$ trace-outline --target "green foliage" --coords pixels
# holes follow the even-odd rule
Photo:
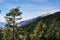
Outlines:
[[[25,25],[24,27],[20,27],[23,29],[24,33],[24,40],[56,40],[60,40],[60,24],[59,26],[60,22],[60,12],[56,12],[55,14],[52,14],[41,18],[40,20],[32,22],[31,24],[27,25]],[[26,39],[26,38],[27,38],[28,39]]]
[[[0,29],[0,40],[2,40],[3,35],[3,31],[1,27]]]
[[[8,27],[7,27],[2,31],[4,32],[3,35],[3,39],[1,40],[11,40],[12,36],[12,32],[10,28]]]
[[[19,9],[19,7],[11,9],[9,13],[6,14],[6,16],[20,16],[22,14]]]
[[[25,26],[17,27],[16,23],[13,21],[15,17],[17,16],[18,14],[16,14],[17,12],[19,12],[19,10],[15,9],[14,10],[12,9],[12,10],[10,10],[9,14],[6,15],[8,17],[6,17],[6,20],[7,20],[7,24],[6,24],[6,27],[3,29],[3,33],[2,33],[2,30],[0,30],[0,33],[2,35],[3,34],[3,36],[0,36],[0,38],[2,38],[2,40],[12,40],[13,34],[12,33],[13,33],[13,27],[14,27],[14,38],[15,38],[15,40],[60,40],[60,12],[56,12],[56,13],[47,16],[42,17],[42,18],[36,21],[34,21],[31,23],[27,25],[24,25]],[[15,24],[14,26],[13,25],[10,25],[14,23]],[[14,16],[14,15],[16,15]],[[15,14],[14,13],[15,13]],[[9,20],[8,20],[9,19]]]
[[[6,24],[4,29],[3,40],[18,40],[19,38],[18,34],[20,34],[16,32],[20,32],[16,30],[18,30],[17,27],[18,29],[16,21],[17,21],[21,19],[21,14],[22,14],[19,9],[19,7],[16,8],[14,8],[10,10],[11,11],[7,13],[5,18],[6,18],[7,23]]]

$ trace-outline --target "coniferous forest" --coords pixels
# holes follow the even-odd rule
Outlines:
[[[6,21],[6,24],[4,28],[0,28],[0,40],[60,40],[60,11],[56,12],[46,16],[44,16],[32,22],[27,25],[23,25],[18,27],[17,25],[19,25],[15,22],[18,20],[21,20],[22,19],[21,14],[22,14],[24,13],[20,12],[19,7],[17,8],[15,8],[11,9],[8,13],[7,12],[5,17]],[[18,16],[19,16],[19,17],[18,18]]]

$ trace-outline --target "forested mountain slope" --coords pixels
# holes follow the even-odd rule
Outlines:
[[[60,40],[60,12],[56,12],[50,15],[45,16],[38,20],[29,24],[30,25],[25,25],[24,27],[20,27],[21,32],[23,35],[24,39],[22,40]]]
[[[36,20],[32,22],[27,25],[22,26],[18,27],[13,27],[15,28],[14,31],[15,35],[14,33],[15,40],[60,40],[60,12],[56,12],[54,13],[46,16],[40,17],[39,16],[37,20],[33,19]],[[13,31],[12,30],[12,26],[11,28],[8,24],[3,30],[0,28],[0,36],[1,34],[0,39],[5,40],[12,40],[13,34],[12,36]],[[29,20],[29,22],[30,22],[30,21]]]

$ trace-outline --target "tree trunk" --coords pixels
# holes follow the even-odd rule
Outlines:
[[[12,17],[14,17],[13,20],[13,40],[15,40],[15,35],[14,31],[15,23],[15,16]]]

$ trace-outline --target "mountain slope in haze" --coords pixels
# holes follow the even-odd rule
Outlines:
[[[27,25],[31,23],[40,19],[42,17],[40,16],[37,17],[32,19],[22,21],[17,24],[20,25],[18,26]]]
[[[50,15],[45,16],[40,19],[37,20],[33,22],[28,25],[23,26],[25,27],[20,27],[21,32],[22,32],[25,39],[26,40],[60,40],[60,12],[56,12]]]

